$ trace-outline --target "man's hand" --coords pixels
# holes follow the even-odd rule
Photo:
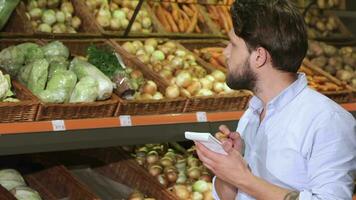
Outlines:
[[[239,133],[237,132],[231,132],[227,126],[225,125],[220,125],[219,128],[220,132],[216,133],[215,135],[222,143],[226,142],[230,145],[226,145],[226,148],[229,148],[230,146],[240,152],[241,155],[245,154],[244,153],[244,142]],[[224,151],[229,151],[229,149],[228,149]]]

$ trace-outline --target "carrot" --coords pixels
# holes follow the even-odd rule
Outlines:
[[[185,30],[189,28],[190,22],[191,21],[188,15],[182,10],[180,10],[180,13],[184,20],[184,24]]]
[[[223,66],[221,66],[217,60],[213,58],[212,57],[209,61],[209,63],[216,67],[226,68]]]
[[[220,55],[217,59],[218,62],[222,65],[226,67],[227,65],[226,61],[226,57],[222,54],[220,54]]]
[[[199,26],[197,25],[196,24],[195,31],[197,33],[201,33],[201,30]]]
[[[172,32],[179,32],[179,30],[171,14],[167,11],[163,9],[163,12],[167,20],[170,25]]]
[[[195,27],[197,27],[198,16],[198,12],[195,12],[193,17],[191,23],[186,31],[186,33],[190,33],[194,31]]]
[[[205,52],[222,52],[223,50],[223,48],[221,47],[207,47],[200,49],[200,51]]]
[[[170,27],[169,23],[166,18],[164,14],[164,9],[159,5],[157,5],[156,8],[156,15],[159,20],[167,31],[172,32],[171,25]]]
[[[185,19],[181,18],[177,20],[178,22],[178,28],[180,32],[184,32],[185,30],[185,25],[184,20]]]
[[[172,15],[175,20],[178,21],[179,17],[180,19],[179,15],[179,11],[180,9],[176,3],[172,3],[171,5],[172,11]]]
[[[182,7],[185,13],[190,17],[194,16],[194,11],[187,6],[185,5],[182,6]]]

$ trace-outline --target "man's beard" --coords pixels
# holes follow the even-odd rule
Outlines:
[[[242,89],[254,91],[255,90],[257,78],[255,73],[252,70],[249,63],[249,59],[246,59],[245,63],[241,67],[243,71],[241,74],[235,73],[237,74],[229,72],[228,74],[227,81],[227,85],[232,89],[236,90],[240,90]]]

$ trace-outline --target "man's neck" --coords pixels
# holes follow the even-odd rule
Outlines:
[[[271,101],[294,82],[298,78],[296,77],[298,76],[285,73],[276,73],[271,76],[261,77],[257,83],[255,91],[255,95],[259,98],[260,98],[263,103],[265,111],[266,109],[267,104]]]

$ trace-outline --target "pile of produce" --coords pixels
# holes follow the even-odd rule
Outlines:
[[[93,102],[96,100],[105,100],[111,97],[113,89],[113,84],[109,78],[93,65],[77,57],[70,61],[69,56],[70,54],[68,48],[62,43],[58,41],[54,41],[43,46],[33,43],[25,43],[3,49],[0,53],[0,66],[6,70],[14,77],[16,77],[34,93],[38,97],[44,102],[49,103],[64,103]]]
[[[117,31],[124,31],[127,27],[137,5],[139,1],[135,0],[89,0],[85,1],[91,12],[94,12],[97,23],[106,30]],[[133,32],[149,33],[153,31],[153,27],[152,20],[148,14],[147,10],[145,8],[141,8],[132,26],[130,31]]]
[[[232,19],[231,17],[230,10],[228,6],[223,6],[207,5],[206,8],[208,12],[210,17],[219,27],[222,33],[226,34],[231,30],[233,29]]]
[[[11,84],[11,80],[9,75],[8,74],[4,75],[1,70],[0,73],[0,102],[19,102],[19,100],[15,98],[15,94],[12,92],[11,88],[12,88]]]
[[[137,190],[134,191],[129,195],[128,200],[156,200],[153,198],[149,198],[145,197],[145,195],[139,191]]]
[[[75,15],[75,11],[72,3],[68,0],[27,0],[26,10],[26,14],[30,21],[34,29],[40,32],[53,33],[76,33],[79,29],[82,23],[80,18]]]
[[[306,13],[305,17],[305,21],[308,27],[307,33],[310,38],[322,37],[326,37],[334,35],[341,34],[340,31],[339,25],[337,22],[336,18],[333,16],[325,15],[323,10],[321,10],[316,8],[312,8]]]
[[[26,185],[25,181],[19,172],[13,169],[2,169],[4,170],[0,170],[0,185],[9,191],[19,200],[41,200],[41,198],[38,192],[30,188]]]
[[[166,87],[165,97],[172,99],[179,97],[205,96],[230,94],[235,92],[228,87],[225,82],[226,76],[222,71],[216,70],[209,74],[206,69],[198,64],[193,54],[185,50],[178,47],[176,43],[170,41],[166,42],[159,41],[155,39],[148,39],[143,42],[139,41],[125,42],[122,46],[126,51],[136,56],[150,68],[170,83],[170,86]]]
[[[87,49],[88,57],[88,62],[96,66],[115,83],[114,92],[124,99],[147,100],[159,100],[164,98],[163,94],[158,91],[158,86],[154,81],[145,79],[141,71],[131,66],[127,66],[123,67],[119,62],[117,56],[118,56],[114,50],[106,48],[102,48],[96,47],[92,45]]]
[[[204,167],[199,159],[194,155],[195,149],[193,147],[185,152],[187,153],[180,153],[164,144],[149,144],[136,148],[135,151],[134,156],[136,160],[141,166],[145,167],[152,176],[156,177],[161,184],[179,197],[179,199],[185,200],[190,199],[194,200],[197,199],[212,200],[212,174]]]
[[[299,71],[305,73],[307,77],[309,87],[321,92],[336,91],[340,91],[344,89],[344,87],[336,84],[331,81],[326,77],[314,72],[310,69],[302,65]]]
[[[343,0],[318,0],[316,1],[318,8],[323,9],[339,8],[340,8],[342,1]]]
[[[156,16],[161,23],[168,32],[183,33],[202,33],[204,26],[206,23],[204,18],[195,4],[187,4],[169,3],[170,2],[159,3],[157,2],[152,4],[152,7]]]
[[[310,41],[308,50],[307,57],[314,65],[323,69],[334,76],[336,76],[339,80],[347,82],[350,85],[356,90],[356,50],[351,47],[347,47],[337,48],[322,42]]]
[[[198,56],[214,66],[218,68],[225,68],[227,67],[226,58],[223,54],[224,48],[222,47],[206,47],[208,48],[194,49],[194,54],[195,52]]]

